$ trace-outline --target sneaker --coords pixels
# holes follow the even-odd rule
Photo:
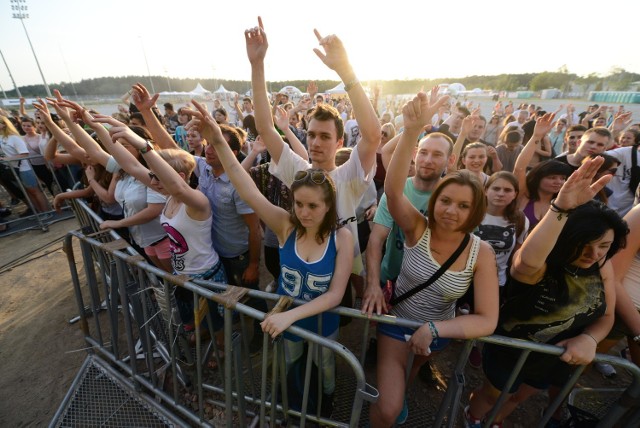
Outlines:
[[[464,409],[464,423],[466,428],[482,428],[483,424],[482,425],[482,420],[473,418],[470,414],[469,409],[470,405],[467,405]]]
[[[600,373],[601,373],[604,378],[609,379],[616,377],[617,373],[614,367],[609,364],[605,363],[595,362],[593,365],[596,370]]]
[[[482,354],[478,347],[477,346],[473,346],[473,347],[468,358],[469,365],[474,368],[478,369],[482,367]]]
[[[407,421],[409,412],[408,411],[408,406],[406,398],[405,398],[403,402],[403,407],[395,422],[397,425],[401,425],[405,423]]]
[[[418,374],[419,378],[424,382],[430,385],[436,385],[438,381],[434,373],[434,371],[430,361],[428,361],[420,367]]]

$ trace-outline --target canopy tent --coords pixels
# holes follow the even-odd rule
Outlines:
[[[191,91],[190,90],[190,94],[195,95],[201,95],[210,94],[211,92],[207,90],[199,83],[198,83],[195,88]]]
[[[293,86],[285,86],[278,92],[281,94],[285,94],[289,96],[289,98],[298,98],[302,96],[302,91],[301,91],[297,88]]]
[[[326,91],[326,93],[334,95],[338,95],[345,94],[347,93],[345,89],[344,88],[344,83],[342,82],[339,84],[331,89]]]
[[[229,91],[221,84],[218,89],[217,88],[214,92],[214,94],[227,94],[232,92],[233,91]]]

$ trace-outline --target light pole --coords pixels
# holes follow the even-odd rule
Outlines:
[[[140,39],[143,52],[144,58],[146,65],[150,82],[151,86],[152,93],[155,94],[155,90],[153,81],[151,75],[144,44],[143,40],[141,36],[139,36]]]
[[[20,99],[22,96],[20,92],[18,87],[15,82],[12,75],[7,63],[1,50],[0,49],[0,54],[9,74],[9,76],[12,82],[17,94]]]
[[[27,38],[35,59],[37,66],[42,78],[46,92],[48,97],[51,97],[52,95],[41,68],[34,49],[28,34],[26,27],[24,23],[24,19],[30,18],[27,12],[28,8],[26,4],[26,0],[10,0],[12,6],[13,14],[13,18],[19,19],[24,29]]]

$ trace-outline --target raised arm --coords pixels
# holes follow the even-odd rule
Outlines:
[[[77,143],[81,148],[85,150],[88,156],[95,161],[106,167],[109,160],[110,156],[76,121],[72,119],[70,113],[65,115],[61,116],[69,128]],[[58,113],[71,109],[75,111],[75,116],[81,118],[85,124],[91,127],[102,141],[106,139],[110,139],[108,132],[101,124],[95,123],[92,117],[85,108],[74,102],[63,98],[57,90],[55,90],[57,101],[49,100]]]
[[[526,190],[526,169],[539,146],[541,141],[553,127],[554,117],[555,117],[554,113],[548,113],[537,119],[532,137],[530,139],[524,147],[515,162],[513,173],[517,177],[521,194],[528,199],[529,196]]]
[[[278,128],[284,132],[285,136],[289,142],[293,151],[305,160],[309,162],[308,152],[297,137],[293,132],[289,126],[289,115],[285,109],[280,106],[275,106],[275,117]]]
[[[138,151],[144,158],[148,166],[153,172],[153,176],[147,171],[147,176],[150,184],[152,177],[157,178],[168,193],[177,200],[184,203],[190,217],[196,220],[206,220],[211,214],[211,209],[207,196],[198,190],[192,189],[187,182],[188,177],[181,175],[177,172],[154,150],[147,150],[147,141],[136,134],[126,125],[112,118],[108,123],[113,126],[108,130],[113,140],[123,139]],[[123,166],[126,171],[129,164],[128,160]],[[136,169],[142,170],[136,165]]]
[[[453,153],[457,161],[454,164],[450,172],[456,171],[460,158],[464,143],[464,142],[478,119],[472,115],[468,115],[463,119],[461,129],[459,134],[455,142],[453,149]]]
[[[432,92],[432,98],[431,102],[427,99],[427,95],[423,92],[419,92],[415,98],[403,107],[403,116],[405,129],[401,136],[388,168],[384,187],[389,211],[395,221],[405,234],[407,245],[413,245],[423,233],[426,226],[426,221],[424,217],[411,203],[403,193],[412,157],[416,149],[416,142],[424,126],[430,122],[433,115],[441,103],[446,101],[446,98],[437,99],[437,95]]]
[[[138,109],[144,118],[147,128],[153,137],[157,146],[164,149],[169,148],[179,148],[178,146],[166,129],[158,119],[151,109],[155,104],[160,94],[151,95],[145,86],[140,83],[137,83],[132,86],[132,99],[134,104]]]
[[[348,58],[347,53],[340,39],[333,34],[322,38],[318,30],[313,30],[324,52],[317,48],[313,50],[324,64],[336,72],[344,83],[353,109],[354,117],[358,124],[362,140],[358,144],[358,153],[363,170],[367,173],[374,167],[376,159],[376,151],[381,140],[381,126],[374,109],[364,89],[357,78]]]
[[[526,283],[533,284],[540,280],[546,269],[546,259],[555,245],[568,217],[564,212],[574,209],[592,199],[611,179],[612,175],[605,175],[592,184],[593,179],[604,160],[601,156],[594,159],[587,159],[569,178],[564,184],[555,200],[555,207],[551,207],[530,234],[514,257],[511,269],[511,274],[516,280]],[[559,213],[558,209],[564,211]]]
[[[223,136],[219,127],[209,112],[207,112],[199,102],[192,101],[197,110],[194,114],[201,120],[203,137],[213,146],[228,176],[239,195],[254,211],[267,226],[275,232],[281,243],[285,242],[292,225],[289,219],[289,213],[285,210],[272,204],[261,194],[249,174],[242,167]]]
[[[256,127],[264,142],[274,162],[278,163],[283,150],[286,150],[286,145],[277,131],[274,126],[270,103],[267,94],[266,81],[264,67],[264,60],[268,47],[268,41],[261,18],[258,16],[258,26],[245,31],[245,38],[247,55],[251,65],[252,75],[251,74],[254,106],[254,112]]]
[[[57,124],[53,121],[47,106],[42,99],[38,99],[33,105],[39,111],[41,119],[53,137],[46,145],[44,156],[47,161],[57,161],[61,163],[68,164],[82,162],[86,162],[87,156],[86,151],[79,146],[75,141],[59,128]],[[57,153],[57,146],[58,142],[67,152],[66,156]]]
[[[105,147],[118,163],[122,169],[142,183],[147,186],[151,186],[151,177],[149,174],[149,169],[144,166],[121,144],[115,141],[117,137],[109,135],[109,137],[102,141]],[[129,130],[124,124],[109,116],[101,115],[96,115],[93,121],[100,124],[106,123],[120,131],[121,127],[125,127]]]

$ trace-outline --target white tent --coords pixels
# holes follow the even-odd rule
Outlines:
[[[344,83],[340,82],[342,83],[339,84],[335,87],[331,89],[326,91],[326,93],[331,94],[337,94],[337,95],[341,94],[345,94],[347,93],[345,89],[344,88]]]
[[[297,88],[293,86],[284,86],[279,92],[279,93],[288,95],[290,99],[291,98],[298,98],[302,95],[302,91],[301,91]]]
[[[216,94],[226,94],[232,92],[230,91],[229,91],[221,84],[218,89],[213,92]]]
[[[198,83],[196,87],[191,91],[190,90],[190,94],[195,95],[201,95],[210,94],[211,92],[207,90],[199,83]]]

